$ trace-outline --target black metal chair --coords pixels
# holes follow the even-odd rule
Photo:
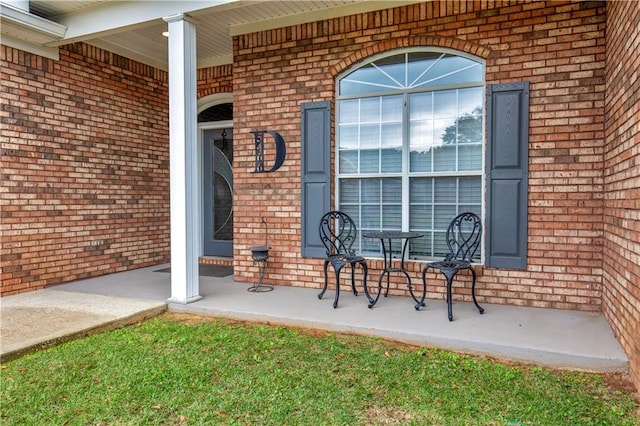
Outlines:
[[[472,259],[480,245],[482,233],[482,226],[480,218],[474,213],[467,212],[458,215],[452,221],[447,229],[446,240],[449,250],[449,254],[441,261],[428,263],[423,269],[422,273],[423,287],[426,295],[426,274],[429,268],[437,269],[444,274],[446,278],[447,292],[448,316],[449,320],[453,321],[452,308],[452,282],[454,277],[459,271],[467,269],[471,271],[472,277],[472,295],[473,301],[480,314],[484,313],[484,309],[477,303],[475,292],[476,276],[475,270],[471,266]],[[416,305],[417,310],[420,305]]]
[[[328,265],[331,264],[335,273],[336,285],[335,296],[333,307],[336,308],[338,304],[340,285],[339,277],[341,269],[348,264],[351,266],[351,282],[354,295],[358,295],[355,285],[355,267],[357,263],[362,266],[364,275],[363,280],[365,290],[368,271],[368,268],[364,257],[357,255],[352,247],[357,237],[357,228],[351,217],[344,213],[339,211],[330,211],[323,216],[320,222],[319,230],[321,239],[326,249],[326,258],[324,264],[324,289],[317,295],[320,300],[326,291],[328,284]]]

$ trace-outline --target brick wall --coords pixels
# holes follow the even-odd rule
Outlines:
[[[169,256],[169,209],[168,95],[167,73],[81,43],[61,48],[59,62],[0,45],[2,174],[0,181],[1,230],[0,265],[2,269],[0,294],[6,295],[69,281],[166,262]]]
[[[168,73],[81,43],[62,48],[58,62],[4,46],[1,47],[0,68],[1,75],[2,175],[0,181],[1,233],[0,263],[2,270],[0,294],[7,295],[85,278],[152,265],[169,261],[169,191],[168,104]],[[231,92],[233,66],[228,65],[198,70],[198,97]],[[206,263],[224,263],[216,259],[207,259]]]
[[[637,54],[640,50],[640,2],[608,2],[607,7],[607,30],[606,105],[607,109],[604,162],[604,241],[603,310],[630,359],[630,366],[637,389],[640,389],[640,58]]]
[[[231,93],[233,89],[233,65],[224,65],[207,68],[202,68],[197,70],[197,97],[202,98],[210,95],[222,93]]]
[[[311,101],[335,100],[335,76],[367,57],[396,48],[412,46],[448,47],[477,55],[486,61],[486,84],[526,80],[531,81],[529,223],[528,269],[524,271],[489,269],[480,270],[478,293],[484,302],[599,311],[602,291],[604,108],[605,28],[604,2],[446,2],[436,1],[234,37],[235,178],[235,234],[247,237],[235,242],[235,279],[250,280],[255,276],[248,247],[263,241],[260,233],[250,236],[259,227],[261,216],[269,220],[271,259],[265,280],[273,283],[312,287],[322,285],[322,260],[300,258],[300,104]],[[277,173],[252,175],[253,147],[250,132],[256,128],[280,131],[287,143],[287,161]],[[454,291],[456,299],[470,300],[470,284],[461,280]],[[432,298],[444,298],[444,284],[429,293]],[[382,263],[372,261],[369,277],[376,277]],[[414,280],[418,279],[421,263],[409,265]],[[391,292],[405,295],[404,285],[394,282]],[[442,277],[428,277],[443,283]]]

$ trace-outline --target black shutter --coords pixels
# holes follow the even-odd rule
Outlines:
[[[529,82],[489,85],[488,96],[488,142],[486,163],[487,185],[486,245],[486,266],[493,267],[527,269],[527,204],[528,184]]]
[[[326,257],[326,252],[319,236],[319,224],[324,213],[330,210],[330,175],[331,167],[330,144],[330,128],[331,122],[329,101],[302,103],[301,113],[302,117],[301,124],[301,160],[302,192],[301,196],[302,202],[301,211],[302,257]]]

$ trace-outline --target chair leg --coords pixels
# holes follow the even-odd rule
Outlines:
[[[453,321],[452,308],[452,283],[453,277],[448,277],[447,275],[447,295],[448,313],[448,317],[449,321]]]
[[[426,297],[426,274],[429,268],[428,266],[424,268],[423,269],[422,273],[423,293],[421,299],[419,300],[414,296],[413,290],[411,286],[409,287],[411,295],[416,303],[415,308],[416,310],[420,310],[421,307],[425,307],[426,305],[424,301]]]
[[[339,296],[340,288],[340,282],[339,277],[341,269],[341,267],[337,267],[339,268],[335,268],[335,281],[336,285],[335,292],[335,296],[333,305],[334,309],[337,308]]]
[[[328,279],[327,270],[329,262],[327,261],[325,261],[324,266],[324,285],[323,290],[316,296],[320,299],[322,299],[323,296],[327,289],[328,285]]]
[[[358,295],[355,284],[355,263],[353,263],[349,266],[351,266],[351,281],[353,294],[356,296]]]
[[[470,268],[472,275],[472,295],[473,301],[480,314],[484,314],[484,308],[481,307],[477,302],[475,292],[476,277],[476,273],[474,269]]]
[[[363,283],[364,293],[367,297],[370,303],[374,301],[373,300],[369,295],[367,287],[368,267],[365,261],[359,263],[362,267],[363,271]]]
[[[445,275],[446,279],[447,291],[447,297],[448,317],[449,321],[453,321],[452,306],[452,285],[453,279],[457,271],[445,270],[440,271]]]

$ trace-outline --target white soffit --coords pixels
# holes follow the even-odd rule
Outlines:
[[[268,1],[260,2],[260,8],[255,8],[255,13],[250,9],[243,9],[242,13],[248,14],[241,23],[230,23],[230,35],[234,36],[300,24],[380,10],[389,9],[406,5],[425,2],[422,0],[360,0],[326,1],[321,2],[313,1],[300,1],[290,0],[288,1]],[[322,3],[322,7],[318,7],[318,3]]]
[[[197,59],[199,68],[233,63],[232,36],[373,11],[387,9],[424,1],[422,0],[224,0],[177,1],[157,0],[133,1],[109,0],[30,0],[32,14],[22,11],[27,15],[40,19],[36,14],[47,17],[43,20],[66,30],[63,36],[36,39],[33,35],[27,40],[24,36],[16,37],[41,48],[56,51],[58,46],[74,42],[81,41],[161,69],[168,69],[168,40],[160,34],[168,28],[162,18],[178,14],[186,14],[192,18],[197,27]]]
[[[93,7],[81,9],[77,12],[57,16],[56,21],[68,27],[64,40],[65,43],[84,40],[130,30],[156,22],[162,22],[162,18],[178,14],[187,14],[196,13],[200,10],[237,2],[237,0],[178,1],[164,1],[135,1],[131,2],[117,1],[104,1]]]

